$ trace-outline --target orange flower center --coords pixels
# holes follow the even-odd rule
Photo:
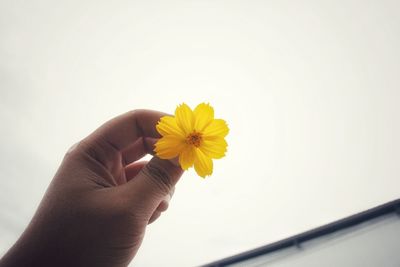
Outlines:
[[[201,143],[202,139],[202,134],[197,132],[192,132],[194,133],[189,134],[186,139],[186,142],[191,145],[194,145],[195,147],[199,147]]]

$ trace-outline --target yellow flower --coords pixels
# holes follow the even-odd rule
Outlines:
[[[228,133],[229,129],[225,121],[221,119],[214,119],[214,110],[209,104],[201,103],[192,111],[189,106],[184,103],[175,108],[175,117],[171,116],[166,116],[162,117],[156,126],[157,130],[162,136],[155,145],[155,152],[158,157],[164,159],[171,159],[179,156],[179,163],[182,169],[186,170],[194,165],[194,168],[199,176],[204,177],[212,174],[213,168],[213,163],[212,159],[217,159],[221,158],[225,155],[227,144],[224,138]]]

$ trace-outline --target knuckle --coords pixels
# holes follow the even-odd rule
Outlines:
[[[68,150],[65,155],[67,155],[65,156],[72,154],[70,153],[74,153],[77,149],[79,145],[79,141],[78,143],[73,144]]]
[[[74,149],[69,153],[66,154],[68,155],[72,155],[88,157],[100,162],[102,161],[100,157],[99,148],[97,144],[93,144],[92,142],[88,142],[85,138],[78,143],[76,144]]]
[[[140,116],[140,115],[143,111],[143,109],[133,109],[135,110],[128,111],[128,115],[132,117],[134,120],[139,116]]]
[[[96,154],[96,149],[93,145],[88,142],[86,141],[88,140],[83,139],[77,144],[76,145],[75,151],[82,153],[84,153],[93,156]]]
[[[143,174],[147,177],[149,182],[153,183],[154,185],[158,187],[163,194],[168,194],[172,191],[173,186],[171,182],[171,174],[163,167],[157,164],[155,164],[150,161],[143,169]]]
[[[66,153],[64,155],[64,160],[67,159],[71,160],[72,159],[81,159],[82,157],[82,155],[94,155],[94,149],[89,147],[84,140],[81,140],[70,147]]]
[[[90,140],[84,139],[77,144],[72,153],[76,153],[87,156],[101,164],[106,167],[110,167],[113,162],[119,162],[123,163],[122,157],[120,153],[119,153],[108,143],[100,136],[95,137]]]

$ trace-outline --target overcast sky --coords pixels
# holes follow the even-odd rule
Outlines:
[[[0,1],[0,188],[0,256],[6,251],[27,225],[67,149],[109,119],[130,109],[145,108],[172,113],[178,103],[185,102],[193,107],[202,101],[214,105],[216,117],[227,120],[231,130],[227,140],[229,145],[227,157],[215,162],[214,175],[202,181],[192,170],[186,173],[179,184],[169,209],[159,220],[148,228],[144,242],[131,266],[191,266],[201,264],[278,240],[341,218],[399,197],[400,151],[400,5],[398,1],[95,1],[84,0],[64,1]]]

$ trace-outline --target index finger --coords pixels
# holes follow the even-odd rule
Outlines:
[[[93,139],[101,138],[102,140],[107,142],[119,151],[123,150],[136,142],[139,138],[144,137],[161,138],[155,127],[160,118],[166,115],[165,113],[157,111],[140,109],[128,112],[112,119],[104,124],[88,137],[88,139]]]

